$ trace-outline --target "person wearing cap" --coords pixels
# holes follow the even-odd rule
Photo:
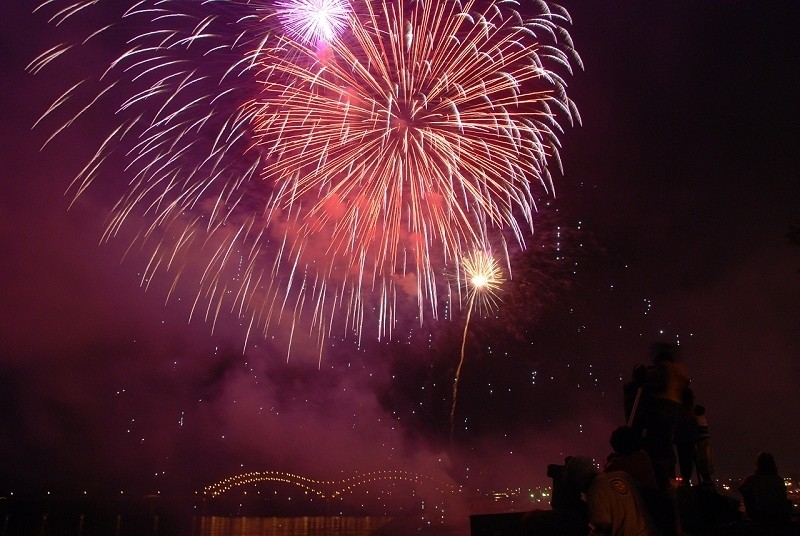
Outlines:
[[[566,466],[566,477],[581,489],[587,500],[589,523],[592,536],[655,536],[657,532],[634,480],[625,471],[598,472],[591,460],[583,457],[573,457]]]

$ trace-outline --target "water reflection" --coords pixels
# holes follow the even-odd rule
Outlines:
[[[204,516],[199,518],[199,525],[195,536],[368,536],[391,520],[391,517],[369,516],[363,517],[321,516],[289,517],[230,517]]]

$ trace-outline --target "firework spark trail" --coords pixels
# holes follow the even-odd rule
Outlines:
[[[104,241],[142,217],[146,223],[133,242],[151,253],[142,285],[161,273],[171,276],[170,295],[184,278],[197,288],[191,315],[202,314],[214,326],[221,311],[231,311],[251,331],[258,328],[265,336],[285,319],[294,333],[297,320],[305,319],[321,350],[328,335],[337,328],[362,334],[365,321],[376,315],[377,337],[390,336],[398,317],[396,308],[407,296],[415,300],[418,320],[438,316],[439,295],[448,282],[436,277],[471,251],[507,235],[522,248],[533,223],[537,181],[543,193],[553,190],[547,164],[558,157],[559,121],[579,118],[558,72],[580,61],[563,26],[570,22],[567,14],[537,2],[538,15],[526,18],[503,2],[441,2],[297,0],[276,3],[230,0],[207,2],[142,0],[132,4],[117,23],[100,30],[129,36],[128,45],[99,75],[73,85],[42,117],[68,116],[52,136],[56,136],[102,102],[113,101],[121,121],[73,183],[72,194],[81,195],[104,170],[111,153],[119,149],[125,156],[129,187],[111,214]],[[89,10],[94,3],[51,0],[36,9],[52,10],[58,23]],[[71,44],[52,47],[28,67],[35,72],[74,53]],[[199,275],[188,259],[200,255],[207,259]],[[100,90],[75,106],[88,85]],[[82,44],[90,43],[101,31],[95,31]]]
[[[466,319],[462,339],[460,358],[455,374],[452,392],[450,418],[450,437],[452,441],[455,425],[455,417],[457,402],[458,386],[465,357],[466,340],[472,313],[477,302],[479,311],[489,311],[497,306],[497,293],[504,281],[504,277],[496,258],[489,252],[481,250],[476,250],[463,259],[461,267],[465,278],[463,285],[467,287],[467,298],[468,302]]]

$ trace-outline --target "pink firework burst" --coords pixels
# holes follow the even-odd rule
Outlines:
[[[553,189],[548,165],[558,161],[560,124],[579,119],[561,74],[580,62],[565,26],[571,22],[565,10],[540,1],[519,10],[515,2],[480,0],[421,2],[406,0],[282,0],[277,5],[256,1],[136,0],[114,21],[73,42],[52,47],[29,65],[33,73],[114,31],[121,49],[106,67],[85,66],[39,121],[58,121],[46,145],[90,114],[105,113],[115,122],[86,166],[78,172],[71,192],[80,197],[95,181],[122,178],[125,191],[111,211],[106,237],[129,236],[132,251],[145,252],[142,285],[166,277],[170,295],[194,292],[192,314],[214,323],[221,314],[232,314],[247,330],[246,339],[258,332],[267,337],[288,326],[290,348],[301,326],[322,349],[330,334],[361,333],[369,324],[379,338],[392,335],[400,318],[435,319],[454,296],[448,277],[471,251],[487,251],[493,243],[525,248],[533,227],[537,198]],[[39,6],[58,23],[99,10],[97,2],[46,0]]]

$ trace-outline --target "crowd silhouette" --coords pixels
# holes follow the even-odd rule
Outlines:
[[[600,469],[588,457],[568,456],[562,465],[549,465],[547,474],[553,481],[551,510],[530,512],[523,519],[523,533],[552,535],[679,536],[686,534],[705,534],[716,526],[731,524],[772,527],[790,523],[791,504],[773,457],[767,453],[759,453],[753,473],[744,480],[738,490],[743,498],[744,516],[740,510],[739,501],[718,491],[714,479],[714,463],[712,437],[705,406],[696,403],[689,376],[679,354],[677,344],[656,343],[651,346],[650,364],[635,364],[629,381],[623,385],[625,424],[612,431],[609,442],[612,449]],[[772,534],[769,530],[758,528],[755,533]]]

